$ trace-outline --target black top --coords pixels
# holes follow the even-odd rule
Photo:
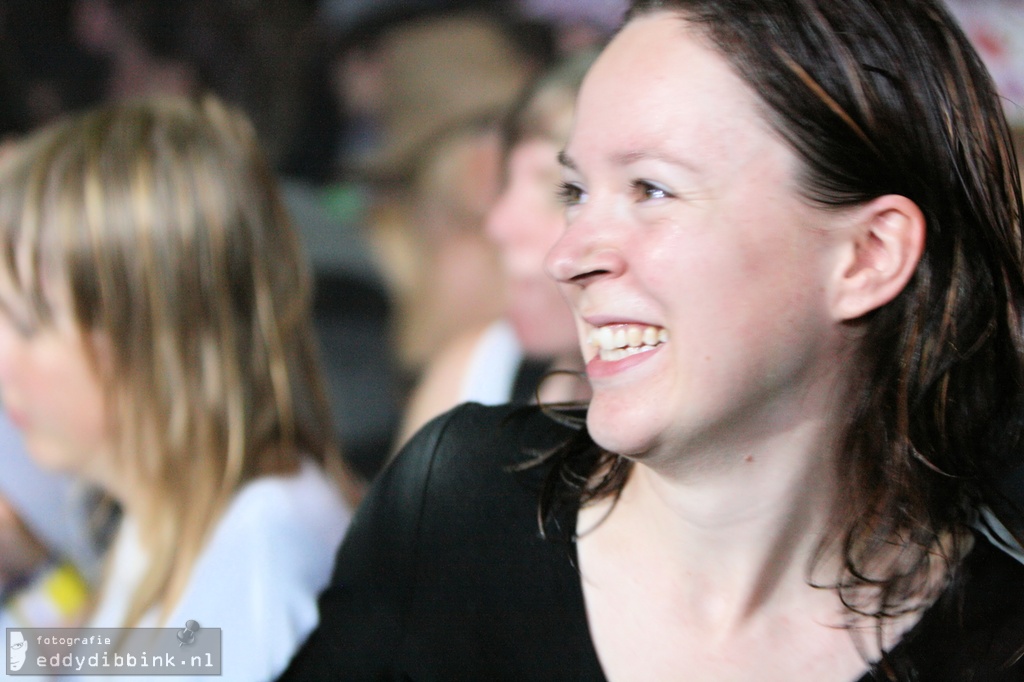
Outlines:
[[[469,404],[435,420],[416,435],[380,479],[358,511],[338,555],[334,577],[320,599],[320,623],[280,680],[604,680],[590,637],[573,544],[540,538],[537,521],[537,487],[545,472],[543,467],[513,473],[509,467],[563,441],[570,433],[534,408],[489,408]],[[1013,661],[1024,644],[1024,567],[979,536],[954,586],[927,612],[890,655],[902,680],[928,682],[1024,680],[1024,662]],[[861,682],[887,679],[879,673],[867,673]],[[575,518],[560,521],[572,530]]]

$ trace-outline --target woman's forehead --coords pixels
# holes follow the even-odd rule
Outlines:
[[[702,158],[712,162],[734,152],[739,153],[754,137],[766,135],[769,129],[761,113],[757,96],[735,72],[729,62],[676,13],[659,12],[634,19],[611,42],[584,81],[567,152],[570,159],[587,154],[581,147],[600,147],[607,158],[627,158],[639,155],[669,156],[699,163]]]

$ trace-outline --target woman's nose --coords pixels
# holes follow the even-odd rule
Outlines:
[[[614,225],[607,221],[602,221],[598,216],[581,214],[568,226],[548,253],[544,264],[549,275],[559,283],[586,286],[597,280],[620,275],[625,268],[625,259],[616,239],[616,230]]]

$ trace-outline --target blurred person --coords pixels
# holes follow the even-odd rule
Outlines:
[[[506,288],[503,316],[498,321],[460,336],[434,357],[409,403],[398,444],[403,443],[430,419],[462,402],[476,402],[493,405],[508,402],[527,403],[537,399],[544,403],[565,402],[586,396],[582,378],[570,376],[583,370],[572,314],[555,283],[548,277],[543,267],[544,256],[565,229],[564,210],[556,192],[561,171],[556,157],[569,135],[576,91],[596,53],[587,50],[556,63],[537,78],[510,113],[503,130],[503,184],[499,195],[486,216],[486,233],[498,247]]]
[[[197,102],[171,98],[114,104],[57,122],[20,143],[0,165],[0,384],[7,413],[24,435],[26,448],[42,467],[71,473],[104,491],[124,514],[108,556],[99,597],[85,624],[95,627],[180,627],[188,620],[223,629],[223,669],[237,680],[267,680],[277,674],[317,620],[315,597],[327,580],[334,551],[347,525],[350,506],[338,486],[349,483],[335,449],[310,320],[310,277],[296,236],[289,225],[274,179],[245,116],[210,97]]]
[[[360,85],[351,89],[364,115],[373,117],[374,138],[345,160],[346,177],[361,188],[363,229],[395,303],[396,354],[402,373],[416,378],[427,358],[461,332],[494,319],[500,314],[501,280],[492,276],[497,266],[496,250],[483,233],[483,218],[499,184],[499,124],[536,66],[519,47],[497,15],[465,9],[455,12],[417,14],[367,28],[343,56],[340,82]]]
[[[410,376],[418,376],[429,358],[461,331],[493,320],[500,314],[504,288],[497,251],[483,230],[487,209],[497,195],[499,180],[500,141],[497,131],[489,122],[451,132],[431,149],[413,181],[410,233],[394,232],[387,236],[391,263],[399,264],[404,253],[406,265],[402,270],[408,277],[396,321],[397,344],[402,364]]]

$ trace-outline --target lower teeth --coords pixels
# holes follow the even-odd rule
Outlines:
[[[635,354],[652,350],[656,347],[648,344],[643,346],[611,349],[600,349],[599,354],[601,359],[607,361],[616,361]]]

